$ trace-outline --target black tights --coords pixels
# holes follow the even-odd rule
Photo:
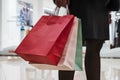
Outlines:
[[[85,67],[87,80],[100,80],[100,53],[99,55],[102,46],[104,42],[104,40],[88,39],[90,40],[86,40],[86,47],[85,62]],[[59,80],[73,80],[74,75],[74,71],[64,71],[60,70],[59,73]]]

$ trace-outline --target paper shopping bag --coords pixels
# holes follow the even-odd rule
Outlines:
[[[78,71],[82,70],[83,66],[83,64],[82,66],[83,62],[82,59],[83,61],[82,54],[82,29],[81,20],[77,18],[75,18],[73,26],[73,30],[74,29],[70,35],[68,41],[67,42],[69,43],[67,43],[62,56],[60,62],[59,61],[58,66],[61,66],[62,68],[62,70],[68,70],[66,69],[70,70],[73,70]]]
[[[82,47],[81,40],[82,42],[81,36],[81,28],[78,27],[81,27],[80,22],[76,17],[74,20],[74,22],[71,30],[67,41],[63,52],[62,55],[62,56],[57,66],[55,65],[41,64],[36,64],[35,62],[31,63],[33,62],[30,62],[31,65],[39,69],[43,69],[54,70],[82,70],[82,49],[81,51]],[[80,48],[80,50],[76,50],[78,49]],[[78,30],[79,28],[80,30]],[[80,39],[80,43],[79,41]],[[80,61],[77,61],[78,60]]]
[[[78,25],[79,27],[78,28],[77,41],[76,49],[75,62],[74,66],[75,70],[82,70],[83,68],[83,64],[82,66],[83,62],[83,60],[82,56],[83,58],[82,53],[82,30],[81,19],[78,19]]]
[[[68,15],[64,16],[42,16],[42,17],[33,28],[24,39],[20,44],[15,51],[17,54],[27,61],[32,62],[40,63],[44,64],[48,64],[57,65],[59,61],[61,56],[67,40],[73,23],[74,17],[73,15]]]

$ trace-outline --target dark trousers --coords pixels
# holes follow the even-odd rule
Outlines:
[[[104,42],[104,40],[89,39],[87,40],[86,41],[86,47],[85,62],[85,68],[87,80],[100,80],[100,53],[99,55],[102,46]],[[74,71],[64,71],[60,70],[59,73],[59,80],[73,80],[74,76]]]
[[[118,34],[118,47],[120,47],[120,31]]]

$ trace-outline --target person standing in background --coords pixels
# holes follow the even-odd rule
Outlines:
[[[67,4],[69,7],[70,14],[72,14],[76,16],[81,19],[82,23],[82,29],[83,41],[87,42],[86,43],[85,63],[85,68],[87,80],[100,80],[100,51],[104,42],[104,41],[109,39],[109,24],[108,13],[111,11],[117,11],[119,8],[119,0],[54,0],[54,3],[59,7],[63,6],[64,8]],[[59,73],[59,80],[73,80],[74,76],[74,71],[64,71],[60,70]],[[69,1],[69,5],[68,3]]]

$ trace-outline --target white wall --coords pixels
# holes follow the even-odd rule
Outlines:
[[[2,37],[1,35],[2,39],[1,43],[2,41],[1,47],[3,48],[8,47],[8,46],[17,44],[19,41],[19,35],[18,37],[19,33],[19,31],[18,33],[19,29],[16,25],[16,17],[15,19],[16,15],[16,8],[17,4],[16,6],[16,0],[11,0],[13,1],[7,0],[2,0],[2,29],[1,33],[2,31]]]
[[[2,12],[1,14],[2,10],[1,7],[2,9],[2,1],[0,0],[0,51],[1,49],[1,23],[2,25],[1,21],[2,17]]]
[[[18,26],[16,25],[17,9],[17,0],[0,0],[0,7],[1,5],[0,10],[1,10],[0,13],[0,17],[1,17],[0,20],[0,51],[6,48],[13,46],[17,46],[20,42],[20,26]],[[55,6],[53,2],[53,0],[21,0],[25,2],[32,3],[33,5],[33,24],[35,24],[38,20],[44,13],[44,9],[46,8],[53,9],[55,8]],[[2,18],[1,16],[2,15]]]
[[[20,41],[20,27],[16,25],[17,9],[17,0],[11,0],[13,1],[9,0],[0,0],[0,4],[1,4],[0,6],[2,6],[2,12],[1,10],[2,14],[2,21],[0,19],[0,22],[2,22],[2,25],[0,23],[0,50],[1,50],[7,47],[14,46],[18,45]],[[39,18],[40,18],[43,13],[43,0],[21,0],[27,2],[34,4],[33,5],[33,24],[35,24]]]
[[[54,9],[55,7],[54,2],[53,4],[53,0],[44,0],[43,5],[44,8]]]

